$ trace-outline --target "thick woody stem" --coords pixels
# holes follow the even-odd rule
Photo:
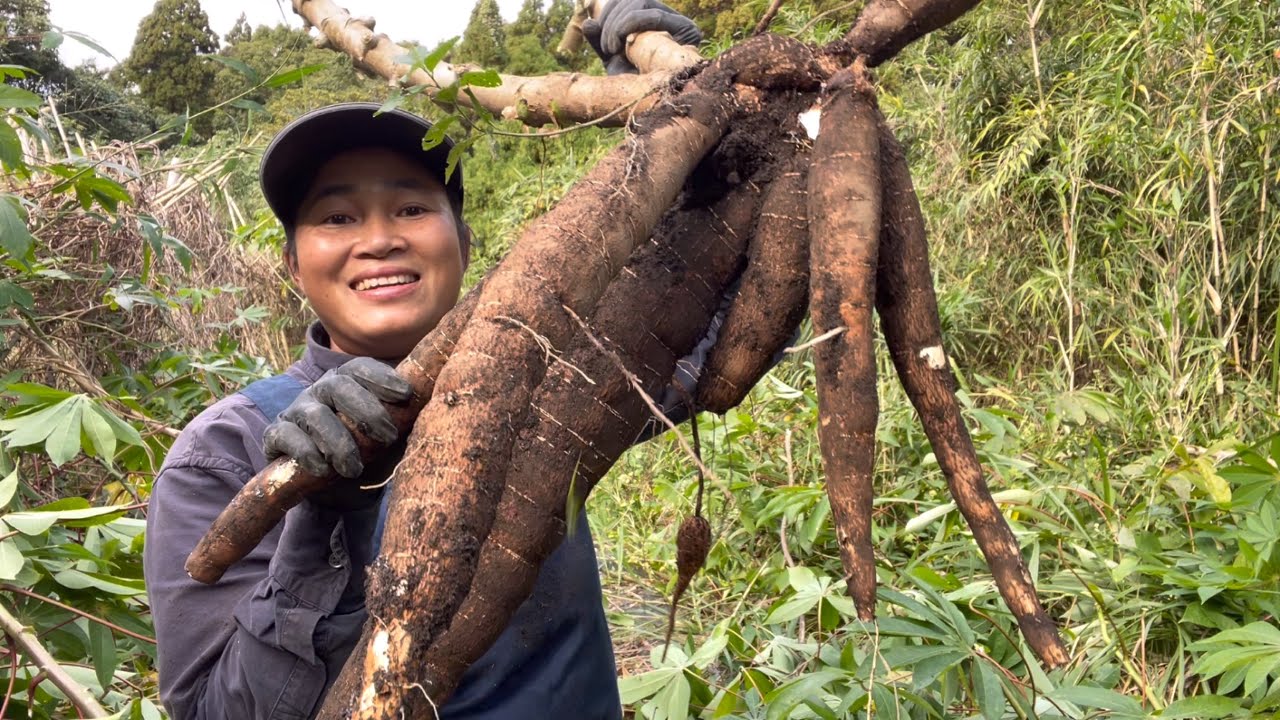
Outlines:
[[[847,58],[866,56],[871,67],[877,66],[897,55],[903,48],[932,31],[948,25],[978,4],[981,0],[872,0],[864,8],[851,31],[831,48]]]
[[[0,628],[31,661],[37,667],[41,670],[66,697],[83,718],[106,718],[109,714],[88,689],[74,680],[40,642],[37,637],[26,629],[4,606],[0,604]]]
[[[584,122],[610,116],[601,124],[623,126],[632,116],[653,106],[661,95],[655,91],[667,85],[673,73],[665,71],[645,75],[593,76],[576,73],[555,73],[540,77],[502,76],[501,85],[493,88],[468,86],[468,92],[457,95],[460,103],[470,103],[470,94],[488,111],[500,117],[520,120],[530,126]],[[420,69],[410,73],[408,66],[397,61],[406,51],[383,34],[375,34],[365,20],[353,16],[333,0],[293,0],[293,10],[319,31],[330,46],[350,56],[358,68],[397,86],[423,85],[431,96],[453,83],[462,68],[452,68],[446,62],[436,67],[433,77]],[[609,115],[615,111],[628,106],[628,111]]]
[[[816,139],[808,182],[810,230],[810,310],[815,334],[843,326],[847,330],[814,348],[819,407],[819,434],[829,497],[843,564],[859,617],[866,622],[874,618],[876,577],[871,532],[875,431],[878,410],[872,312],[877,279],[875,274],[881,221],[881,194],[879,180],[879,143],[875,120],[874,90],[864,70],[857,68],[834,75],[827,87],[828,98],[821,108],[821,128]]]
[[[216,583],[231,566],[248,555],[283,518],[287,512],[309,494],[339,481],[336,475],[318,476],[305,472],[294,460],[280,457],[250,479],[218,516],[188,557],[184,567],[193,579],[206,584]],[[437,376],[471,314],[479,295],[478,286],[453,308],[396,368],[413,389],[413,396],[404,404],[384,404],[401,436],[409,432],[419,413],[431,398]],[[386,451],[384,446],[368,437],[345,416],[338,415],[356,440],[363,461],[367,463]]]
[[[879,120],[883,191],[884,221],[876,301],[886,342],[900,379],[920,418],[954,497],[990,567],[997,586],[1034,653],[1048,669],[1068,663],[1068,653],[1056,627],[1040,603],[1014,535],[992,499],[953,391],[954,383],[942,341],[938,310],[929,266],[926,228],[903,150],[882,116]]]

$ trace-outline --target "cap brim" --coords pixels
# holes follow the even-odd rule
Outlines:
[[[422,149],[423,138],[433,125],[427,121],[404,111],[394,110],[375,115],[380,106],[375,103],[346,103],[321,108],[297,118],[278,133],[264,153],[260,169],[261,187],[268,204],[279,220],[288,227],[295,223],[297,211],[311,185],[311,180],[326,162],[340,153],[359,148],[373,147],[386,148],[420,161],[422,165],[461,201],[463,194],[462,169],[460,163],[446,181],[446,168],[452,144],[449,139],[427,151]]]

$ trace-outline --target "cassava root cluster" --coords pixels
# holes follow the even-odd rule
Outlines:
[[[872,477],[877,410],[872,311],[877,312],[895,368],[924,425],[954,497],[1031,649],[1046,667],[1067,663],[1067,649],[1039,602],[1015,538],[990,496],[958,406],[942,342],[923,220],[903,152],[876,106],[874,86],[866,68],[975,5],[978,0],[871,0],[847,38],[821,50],[770,34],[748,40],[668,85],[654,108],[633,117],[627,139],[576,185],[554,209],[530,225],[515,248],[399,367],[416,389],[410,404],[391,409],[400,429],[414,428],[393,485],[386,536],[366,589],[370,623],[319,717],[425,718],[452,692],[463,670],[486,650],[531,590],[540,565],[565,534],[565,506],[570,491],[584,499],[652,415],[640,391],[658,391],[701,337],[729,287],[739,285],[694,398],[699,408],[723,411],[741,401],[792,337],[807,308],[813,320],[820,416],[819,434],[841,555],[860,619],[874,620],[876,567],[871,538]],[[328,479],[306,477],[289,463],[274,465],[251,482],[192,554],[187,569],[209,583],[258,542],[293,503]],[[710,528],[697,512],[679,530],[677,599],[707,555]],[[819,130],[812,138],[797,117],[816,106]],[[321,0],[294,0],[302,9]]]

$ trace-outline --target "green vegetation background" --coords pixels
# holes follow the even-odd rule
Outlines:
[[[971,433],[1052,615],[1060,620],[1075,661],[1046,677],[1029,657],[946,490],[945,481],[888,362],[881,362],[876,542],[882,605],[877,626],[860,626],[845,595],[822,482],[811,359],[803,352],[781,363],[736,411],[701,420],[705,454],[716,475],[707,498],[716,544],[679,613],[674,646],[660,659],[665,600],[674,582],[674,529],[693,506],[694,469],[668,437],[630,452],[589,503],[628,707],[644,718],[1269,717],[1280,713],[1280,426],[1280,313],[1280,172],[1274,154],[1280,122],[1280,20],[1255,0],[988,0],[958,23],[913,46],[879,72],[882,104],[907,146],[928,221],[946,337]],[[43,0],[1,0],[0,166],[0,605],[28,625],[74,677],[124,717],[158,718],[152,645],[140,565],[142,519],[152,476],[176,430],[211,401],[287,364],[308,315],[278,269],[280,234],[255,192],[254,167],[269,134],[302,111],[337,99],[392,99],[386,84],[358,79],[347,58],[313,46],[301,31],[238,25],[209,57],[208,27],[194,0],[160,0],[156,12],[185,13],[189,42],[165,49],[168,71],[202,76],[176,104],[143,79],[163,63],[145,37],[115,71],[60,66],[56,43],[92,40],[48,23]],[[525,222],[546,210],[623,132],[590,128],[551,139],[513,138],[522,128],[468,117],[468,218],[480,239],[469,282],[503,255]],[[481,0],[453,56],[506,72],[601,71],[595,59],[551,56],[570,3],[528,1],[515,22],[502,23],[493,0]],[[0,655],[1,717],[69,717],[74,711],[11,644]],[[710,55],[746,36],[767,3],[688,0],[671,3],[703,25]],[[787,1],[773,29],[817,43],[839,36],[861,3]],[[407,95],[394,100],[442,119],[446,112]]]

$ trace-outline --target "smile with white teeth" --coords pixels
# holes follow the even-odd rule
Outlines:
[[[361,291],[384,286],[405,284],[413,282],[417,279],[415,275],[408,274],[395,275],[371,278],[367,278],[356,283],[354,287],[355,291]]]

